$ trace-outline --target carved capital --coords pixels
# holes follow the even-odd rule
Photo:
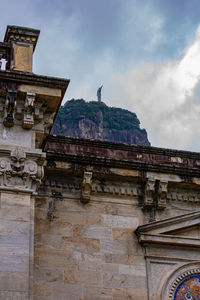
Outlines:
[[[83,177],[82,188],[81,193],[81,197],[80,201],[83,203],[88,203],[90,201],[92,185],[92,172],[86,171],[85,170]]]
[[[10,152],[10,156],[0,157],[0,187],[14,188],[26,190],[36,191],[41,182],[44,173],[43,170],[43,165],[44,159],[37,160],[29,159],[24,151],[20,146]]]

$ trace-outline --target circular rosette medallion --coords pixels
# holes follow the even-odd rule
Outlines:
[[[200,275],[196,275],[188,277],[179,284],[174,295],[174,300],[200,300]]]

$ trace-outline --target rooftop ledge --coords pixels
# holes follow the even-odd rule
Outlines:
[[[62,97],[63,97],[68,86],[70,81],[69,79],[60,78],[41,75],[37,75],[33,73],[20,71],[6,70],[0,70],[0,89],[4,89],[5,88],[7,84],[12,83],[16,85],[26,84],[30,85],[46,87],[53,88],[57,88],[61,89],[62,93]]]
[[[120,168],[136,170],[143,172],[152,172],[179,175],[185,178],[195,177],[200,177],[200,153],[185,151],[167,149],[148,146],[130,145],[105,141],[83,139],[49,135],[44,142],[42,147],[47,154],[47,159],[51,161],[59,161],[68,162],[73,164],[86,165],[92,165],[107,168]]]

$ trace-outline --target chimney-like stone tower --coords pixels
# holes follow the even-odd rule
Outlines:
[[[43,141],[49,132],[56,114],[69,83],[69,80],[36,75],[32,71],[32,58],[39,34],[39,30],[15,26],[8,26],[5,35],[4,42],[0,42],[0,59],[6,59],[6,70],[0,70],[0,258],[0,299],[18,299],[22,300],[33,299],[32,294],[32,284],[34,216],[34,201],[43,176],[43,166],[45,162],[45,154],[41,150]]]
[[[40,31],[34,29],[22,27],[14,26],[8,26],[5,35],[4,39],[4,43],[7,43],[11,45],[10,70],[14,70],[26,72],[32,72],[32,62],[33,54],[39,35]]]

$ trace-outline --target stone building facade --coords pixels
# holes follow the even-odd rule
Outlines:
[[[7,61],[5,69],[0,71],[0,299],[5,300],[160,300],[200,299],[200,153],[173,150],[152,147],[138,146],[63,137],[48,135],[55,117],[70,80],[36,75],[32,71],[32,56],[39,34],[38,30],[8,25],[4,40],[0,45],[0,57]]]

